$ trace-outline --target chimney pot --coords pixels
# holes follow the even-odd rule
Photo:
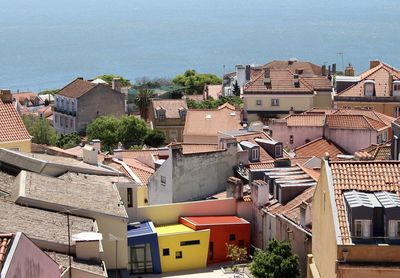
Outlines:
[[[113,78],[112,83],[112,89],[118,92],[121,92],[121,79],[119,78]]]
[[[13,100],[13,98],[10,90],[6,89],[2,89],[1,91],[0,89],[0,98],[3,103],[11,103]]]
[[[373,60],[371,61],[370,62],[370,69],[377,67],[380,63],[380,61],[378,60]]]

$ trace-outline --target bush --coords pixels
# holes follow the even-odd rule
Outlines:
[[[158,130],[151,130],[146,136],[144,140],[144,144],[151,147],[158,147],[163,144],[166,138],[164,133]]]
[[[74,147],[80,144],[81,142],[81,137],[76,133],[71,133],[69,134],[61,134],[58,138],[56,145],[60,148],[66,149]]]
[[[30,115],[22,115],[22,119],[29,133],[32,137],[32,141],[33,143],[49,145],[55,145],[57,141],[57,136],[55,131],[53,128],[46,119],[40,118],[36,116]]]

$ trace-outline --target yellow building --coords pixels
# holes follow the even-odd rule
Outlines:
[[[172,225],[157,227],[156,229],[158,236],[159,249],[162,273],[167,272],[191,269],[204,268],[206,267],[210,233],[209,229],[197,231],[194,230],[181,224]]]
[[[320,177],[313,196],[313,217],[312,253],[308,257],[308,270],[307,277],[311,278],[360,277],[367,278],[380,277],[389,278],[400,277],[400,270],[398,266],[400,262],[400,230],[396,224],[400,224],[400,202],[396,194],[399,190],[400,174],[400,161],[365,161],[361,162],[339,161],[329,161],[324,159],[322,164]]]
[[[1,90],[0,93],[0,148],[4,148],[8,149],[17,150],[25,152],[31,152],[31,137],[28,132],[26,128],[14,106],[12,102],[12,93],[8,90]]]

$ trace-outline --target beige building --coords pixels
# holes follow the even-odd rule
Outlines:
[[[228,103],[226,103],[215,109],[190,109],[187,114],[185,126],[183,134],[183,142],[194,144],[218,144],[218,133],[221,132],[238,130],[242,128],[241,124],[241,113]]]
[[[31,152],[31,137],[28,132],[24,124],[13,103],[12,95],[9,90],[1,90],[0,93],[0,148],[5,148],[13,150],[18,150],[26,152]]]
[[[336,86],[337,91],[334,98],[335,107],[362,107],[375,110],[376,111],[396,118],[400,116],[400,71],[386,64],[379,61],[370,61],[370,69],[355,77],[337,77]]]
[[[150,104],[149,113],[149,120],[153,128],[161,131],[166,135],[166,139],[165,143],[176,142],[183,142],[183,132],[188,108],[185,100],[179,99],[152,99]]]
[[[400,163],[396,161],[384,162],[377,161],[369,162],[331,162],[327,159],[323,160],[320,178],[314,194],[312,219],[313,227],[313,236],[312,253],[308,259],[308,277],[385,277],[400,277],[400,248],[399,243],[400,235],[399,222],[400,201],[397,195],[399,191]]]
[[[312,72],[307,72],[300,68],[293,70],[286,68],[281,68],[267,67],[261,71],[258,75],[245,84],[243,90],[243,95],[245,115],[245,119],[250,122],[260,120],[267,124],[270,118],[281,118],[288,114],[303,112],[314,107],[332,107],[333,92],[330,80],[327,76],[313,74]]]

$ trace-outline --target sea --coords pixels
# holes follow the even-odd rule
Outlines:
[[[234,69],[235,64],[264,64],[270,60],[296,58],[313,62],[320,65],[336,63],[339,70],[351,62],[357,74],[368,68],[370,59],[379,59],[395,67],[400,67],[400,2],[396,0],[339,0],[333,1],[315,0],[145,0],[0,0],[0,88],[37,91],[60,88],[78,76],[90,79],[101,74],[117,74],[134,81],[141,76],[171,78],[187,69],[194,69],[199,72],[221,75]]]

